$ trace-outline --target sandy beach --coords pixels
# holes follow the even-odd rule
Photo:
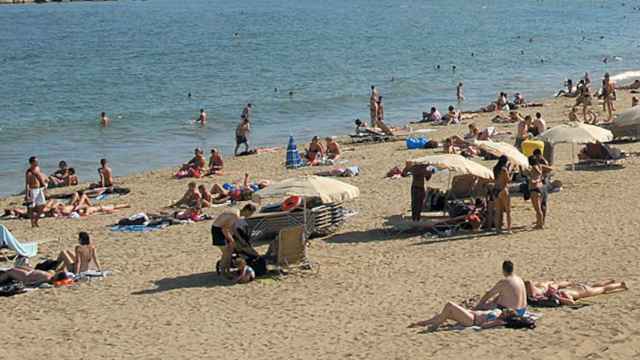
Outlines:
[[[1,221],[22,241],[41,241],[39,257],[52,257],[76,244],[78,231],[88,231],[95,239],[103,267],[113,271],[113,276],[67,288],[44,289],[1,300],[4,318],[0,327],[4,334],[0,358],[181,359],[185,358],[250,359],[471,359],[625,359],[640,358],[639,225],[637,179],[640,175],[640,157],[629,157],[622,168],[569,170],[570,145],[556,146],[555,178],[565,184],[561,192],[552,195],[546,229],[532,231],[535,215],[530,202],[513,198],[514,233],[508,236],[491,233],[465,234],[448,238],[414,236],[401,232],[391,224],[410,210],[409,178],[393,180],[383,178],[390,167],[403,165],[406,160],[443,150],[407,150],[404,141],[364,145],[342,144],[347,164],[361,167],[360,176],[343,180],[359,187],[362,195],[347,206],[359,212],[333,235],[312,240],[308,252],[318,271],[293,273],[278,280],[261,280],[245,285],[231,285],[212,271],[220,252],[211,245],[210,222],[176,226],[146,234],[112,233],[108,227],[119,219],[138,212],[156,212],[181,197],[190,179],[174,180],[175,168],[142,173],[117,179],[119,185],[132,189],[130,195],[105,202],[128,202],[133,207],[110,215],[96,215],[86,219],[43,219],[39,229],[31,229],[28,220]],[[592,281],[611,278],[628,282],[630,291],[587,299],[590,305],[577,310],[565,308],[543,310],[537,329],[528,331],[502,329],[425,332],[406,328],[410,322],[430,317],[449,300],[457,302],[479,296],[501,278],[500,264],[506,259],[514,261],[517,273],[526,279],[558,279]],[[329,169],[324,167],[285,171],[283,150],[278,152],[226,160],[224,176],[196,180],[207,185],[240,179],[246,171],[255,179],[279,179]],[[544,100],[545,107],[524,109],[523,114],[543,113],[549,127],[565,122],[573,99]],[[496,113],[489,113],[450,127],[439,127],[427,136],[439,140],[454,134],[463,135],[471,121],[485,128]],[[619,111],[630,107],[631,94],[619,90],[616,106]],[[615,145],[628,153],[640,152],[640,142]],[[0,199],[0,208],[19,205],[21,197]],[[515,133],[515,125],[497,125],[499,130]],[[311,137],[296,139],[300,150]],[[594,104],[594,110],[603,118],[602,106]],[[222,208],[205,211],[214,217]],[[494,164],[476,159],[489,167]],[[91,179],[82,179],[84,187]]]

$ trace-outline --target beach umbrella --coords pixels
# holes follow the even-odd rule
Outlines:
[[[346,201],[358,197],[360,192],[358,187],[331,178],[309,175],[305,175],[292,178],[277,182],[253,194],[253,198],[257,201],[266,198],[279,197],[300,196],[304,198],[318,198],[323,203],[329,203]]]
[[[475,145],[476,145],[481,149],[490,154],[497,157],[506,156],[512,163],[521,167],[528,168],[529,166],[528,158],[521,152],[517,148],[510,144],[502,142],[484,141],[475,141]]]
[[[293,136],[290,136],[287,148],[286,155],[286,167],[289,169],[295,169],[300,167],[303,165],[301,157],[297,149],[297,146]]]
[[[580,144],[600,142],[608,142],[614,139],[611,131],[592,125],[581,123],[573,122],[567,124],[559,125],[551,128],[538,136],[537,138],[547,142],[553,145],[560,143]]]
[[[640,125],[640,106],[636,106],[617,114],[616,118],[614,122],[614,126],[627,126]]]
[[[430,165],[440,170],[449,170],[450,172],[454,172],[458,175],[473,175],[479,178],[489,180],[493,180],[493,172],[488,168],[478,163],[472,161],[460,155],[454,154],[443,154],[441,155],[431,155],[411,160],[411,163],[416,164]]]

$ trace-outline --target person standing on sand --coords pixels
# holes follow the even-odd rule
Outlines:
[[[378,97],[377,105],[376,124],[375,128],[376,127],[378,127],[382,128],[383,127],[379,124],[384,124],[384,106],[382,102],[382,95]]]
[[[488,291],[480,300],[474,310],[487,310],[496,308],[501,309],[514,309],[518,316],[522,316],[526,313],[527,307],[527,303],[526,288],[523,280],[514,273],[514,266],[512,262],[507,260],[503,262],[502,267],[504,278],[495,284],[493,288]]]
[[[252,114],[252,104],[250,103],[248,103],[244,108],[241,115],[241,120],[247,119],[250,123],[251,122]]]
[[[457,101],[459,102],[459,103],[464,101],[465,97],[464,96],[463,82],[459,82],[456,88]]]
[[[417,222],[421,220],[421,216],[424,206],[424,202],[426,197],[425,182],[430,180],[434,172],[434,168],[428,165],[416,164],[410,161],[407,161],[401,175],[404,177],[411,175],[412,176],[411,195],[411,204],[412,220]]]
[[[498,233],[502,233],[503,217],[506,212],[507,224],[507,233],[511,233],[511,204],[508,186],[509,186],[511,175],[510,165],[507,157],[502,155],[493,169],[495,184],[494,192],[496,199],[495,203],[496,211],[496,228]]]
[[[379,94],[375,86],[371,85],[370,106],[370,115],[371,127],[376,127],[376,125],[378,117],[378,106]]]
[[[546,216],[546,205],[544,210],[543,207],[543,202],[545,189],[544,188],[544,174],[549,172],[551,168],[541,163],[538,158],[534,156],[529,158],[530,169],[529,184],[529,189],[531,196],[531,200],[536,216],[536,224],[534,229],[543,229]]]
[[[236,146],[234,151],[234,155],[238,157],[238,150],[241,144],[245,144],[245,152],[249,152],[249,144],[248,135],[251,131],[250,122],[248,118],[243,118],[240,123],[236,129]]]
[[[108,125],[111,121],[109,117],[107,117],[106,112],[101,112],[100,119],[100,123],[103,127]]]
[[[607,122],[612,122],[613,118],[613,111],[615,111],[614,104],[613,104],[615,93],[615,87],[613,83],[610,78],[609,73],[605,73],[603,81],[602,93],[603,101],[603,110],[606,110],[608,115]]]
[[[207,114],[204,109],[200,109],[200,113],[199,117],[197,121],[198,122],[202,125],[204,125],[207,121]]]
[[[30,211],[31,227],[39,227],[38,221],[42,213],[47,202],[45,195],[45,191],[47,187],[47,177],[42,172],[39,166],[38,160],[35,156],[29,157],[29,165],[30,165],[25,174],[25,202],[27,202],[28,210]]]

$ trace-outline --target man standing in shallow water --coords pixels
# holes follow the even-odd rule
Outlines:
[[[199,117],[197,121],[198,122],[202,125],[204,125],[207,121],[207,114],[204,109],[200,109],[200,113]]]
[[[111,121],[109,117],[107,117],[106,112],[101,112],[100,121],[101,126],[107,126]]]

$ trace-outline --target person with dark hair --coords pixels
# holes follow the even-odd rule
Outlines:
[[[370,115],[371,127],[377,127],[376,125],[378,117],[378,105],[379,95],[378,91],[374,85],[371,86],[370,103]]]
[[[220,153],[221,152],[214,148],[212,149],[211,150],[211,154],[210,159],[208,165],[209,169],[207,175],[222,175],[224,174],[223,169],[224,165],[224,161]]]
[[[542,114],[540,112],[536,112],[535,117],[529,129],[529,131],[533,136],[537,136],[545,132],[546,130],[546,121],[542,118]]]
[[[37,157],[33,156],[29,158],[29,167],[25,174],[25,201],[30,212],[31,223],[32,227],[39,227],[38,221],[47,202],[46,200],[45,193],[48,183],[46,176],[41,171]]]
[[[497,308],[502,309],[514,309],[518,316],[524,316],[527,306],[527,299],[524,281],[514,273],[514,264],[508,260],[503,262],[502,268],[504,279],[499,281],[481,298],[475,310],[485,310]]]
[[[101,167],[98,169],[99,177],[99,182],[92,187],[106,188],[107,187],[113,187],[114,185],[113,176],[112,171],[108,164],[108,161],[104,158],[100,160]]]
[[[61,252],[57,259],[60,265],[57,270],[63,270],[79,274],[91,270],[101,271],[101,267],[98,259],[95,245],[92,242],[88,233],[84,232],[80,232],[78,237],[79,245],[76,246],[74,253],[66,250]]]
[[[311,166],[319,165],[321,161],[325,154],[325,150],[320,141],[319,136],[314,136],[311,141],[305,153],[305,157]]]
[[[235,209],[223,212],[214,221],[211,228],[212,239],[213,245],[221,248],[222,252],[221,264],[223,274],[228,274],[231,266],[232,255],[235,249],[236,238],[238,235],[236,229],[238,229],[241,222],[255,213],[257,209],[255,205],[251,203],[248,203],[240,210]]]
[[[528,298],[534,299],[549,298],[554,298],[558,300],[561,305],[574,305],[577,300],[604,294],[608,294],[628,290],[628,288],[625,282],[618,282],[612,279],[588,285],[583,283],[579,283],[571,281],[526,281],[525,284]]]
[[[251,122],[252,114],[252,104],[250,103],[248,103],[244,108],[241,115],[241,120],[245,120],[245,119]]]
[[[430,319],[416,322],[408,326],[411,328],[429,326],[428,331],[435,331],[448,320],[454,320],[460,325],[467,327],[478,326],[484,329],[507,325],[507,320],[516,316],[516,312],[511,309],[472,310],[467,309],[459,305],[449,301],[444,307],[442,311]]]
[[[207,114],[204,109],[200,109],[200,113],[198,118],[196,121],[203,125],[207,122]]]
[[[511,227],[512,223],[511,218],[511,203],[508,189],[511,177],[511,168],[507,157],[503,155],[499,159],[493,170],[495,182],[494,192],[496,199],[495,203],[496,209],[496,229],[498,233],[502,233],[503,217],[506,213],[507,225],[507,232],[511,234]]]
[[[234,155],[236,156],[240,155],[238,153],[240,146],[244,144],[245,148],[245,152],[249,152],[249,141],[248,136],[251,131],[250,120],[247,118],[243,118],[238,126],[237,126],[235,134],[236,136],[236,145],[234,151]]]
[[[549,172],[551,168],[541,163],[538,157],[534,156],[529,158],[530,169],[529,170],[530,174],[529,179],[529,189],[531,196],[531,201],[536,213],[536,224],[534,229],[543,229],[546,215],[546,205],[544,211],[542,204],[544,196],[543,194],[544,190],[544,175]]]
[[[424,208],[424,204],[426,196],[425,182],[430,180],[434,172],[434,168],[428,165],[416,164],[410,161],[406,161],[405,167],[402,171],[402,176],[405,177],[411,175],[412,177],[411,192],[411,205],[412,221],[420,221],[422,212]]]
[[[377,121],[376,123],[376,127],[383,129],[387,126],[383,125],[385,124],[384,119],[384,106],[382,101],[384,97],[380,96],[378,97],[377,106],[377,113],[376,117]]]
[[[101,112],[100,119],[100,123],[103,127],[108,125],[111,121],[109,117],[107,117],[106,112]]]

